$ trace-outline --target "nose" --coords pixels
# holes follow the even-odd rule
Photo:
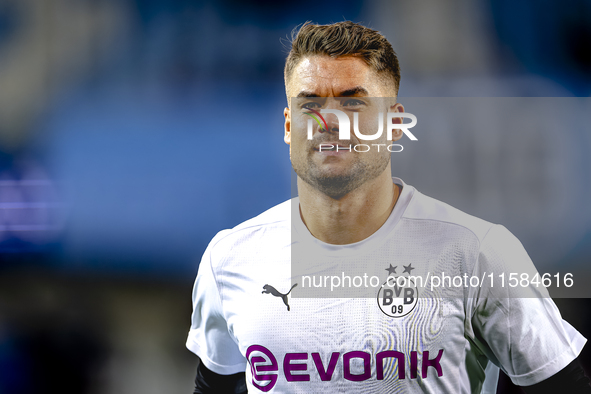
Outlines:
[[[350,122],[347,114],[340,110],[328,108],[321,110],[322,114],[325,118],[327,125],[327,132],[334,134],[339,134],[339,139],[350,139]]]
[[[339,122],[338,117],[334,114],[330,113],[328,114],[324,114],[323,116],[326,122],[327,129],[326,131],[330,133],[338,133],[339,131]],[[322,132],[326,132],[323,129],[319,131]]]

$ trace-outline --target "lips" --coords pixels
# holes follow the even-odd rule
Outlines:
[[[330,151],[337,151],[337,145],[338,147],[338,151],[348,151],[351,149],[351,145],[345,145],[341,143],[337,142],[324,142],[314,147],[314,150],[317,151],[327,152]],[[321,145],[322,146],[322,150],[320,150]]]

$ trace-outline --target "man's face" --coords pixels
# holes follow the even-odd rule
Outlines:
[[[298,96],[299,100],[291,100],[290,107],[284,110],[285,120],[285,142],[290,145],[290,156],[294,170],[301,179],[332,198],[340,198],[381,174],[390,163],[390,152],[384,147],[390,144],[384,131],[378,140],[367,141],[358,139],[351,129],[351,140],[339,140],[339,124],[335,114],[323,114],[329,130],[322,129],[314,122],[312,140],[308,139],[307,130],[310,108],[319,112],[323,109],[337,109],[347,114],[353,127],[353,114],[357,112],[359,129],[362,134],[374,134],[378,129],[379,112],[404,112],[402,106],[386,99],[378,100],[369,98],[393,96],[393,86],[382,79],[360,58],[351,56],[336,58],[325,56],[311,56],[303,59],[295,69],[288,83],[287,90],[288,98]],[[360,144],[384,144],[379,150],[375,147],[367,152],[349,151],[348,147]],[[339,150],[320,149],[321,144],[339,145]]]

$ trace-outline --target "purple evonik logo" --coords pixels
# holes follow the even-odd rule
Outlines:
[[[430,352],[426,350],[421,353],[412,350],[409,357],[403,353],[393,350],[386,350],[375,354],[376,380],[383,380],[394,372],[393,365],[391,371],[384,371],[384,359],[396,359],[398,379],[416,379],[419,374],[419,356],[421,356],[420,365],[421,378],[426,379],[428,375],[429,367],[433,367],[438,377],[443,376],[441,361],[445,349],[439,349],[436,357],[430,359]],[[279,374],[279,366],[276,358],[272,352],[262,345],[251,345],[247,350],[246,355],[252,375],[252,382],[255,387],[264,392],[270,391],[277,382]],[[363,381],[372,378],[372,355],[364,351],[351,351],[342,354],[343,378],[350,381]],[[286,353],[283,360],[283,374],[287,382],[310,381],[310,374],[301,372],[308,370],[309,353]],[[311,357],[321,381],[331,381],[337,364],[341,358],[341,353],[333,351],[325,366],[319,353],[311,353]],[[363,360],[363,372],[356,374],[352,373],[351,363],[355,359]],[[407,363],[410,370],[406,371]]]

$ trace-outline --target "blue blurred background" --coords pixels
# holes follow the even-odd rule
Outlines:
[[[351,19],[383,32],[399,55],[402,71],[400,97],[588,97],[591,91],[591,1],[508,0],[398,1],[382,0],[317,2],[312,5],[270,1],[202,0],[0,0],[0,393],[190,393],[195,359],[183,348],[191,311],[190,291],[202,252],[217,231],[233,226],[290,197],[290,165],[287,146],[283,142],[283,70],[291,29],[307,20],[322,24]],[[554,130],[513,146],[509,153],[490,156],[486,142],[449,146],[441,160],[454,164],[454,178],[463,182],[445,182],[432,171],[441,163],[424,161],[414,170],[393,171],[424,192],[474,214],[502,223],[519,236],[536,262],[549,267],[556,263],[588,279],[591,256],[591,211],[587,205],[591,188],[591,132],[585,127],[575,130]],[[530,220],[554,205],[551,199],[523,217],[512,213],[531,211],[532,195],[504,196],[479,204],[495,190],[473,175],[474,157],[485,157],[508,186],[519,187],[516,176],[531,178],[528,188],[541,192],[540,200],[552,195],[546,179],[570,179],[557,187],[564,194],[575,195],[557,231],[548,231],[555,222]],[[559,300],[564,316],[590,338],[589,300]],[[554,150],[556,141],[566,134],[569,142]],[[582,113],[591,113],[589,101],[582,101]],[[442,130],[440,141],[455,135]],[[500,392],[513,391],[503,380]]]

